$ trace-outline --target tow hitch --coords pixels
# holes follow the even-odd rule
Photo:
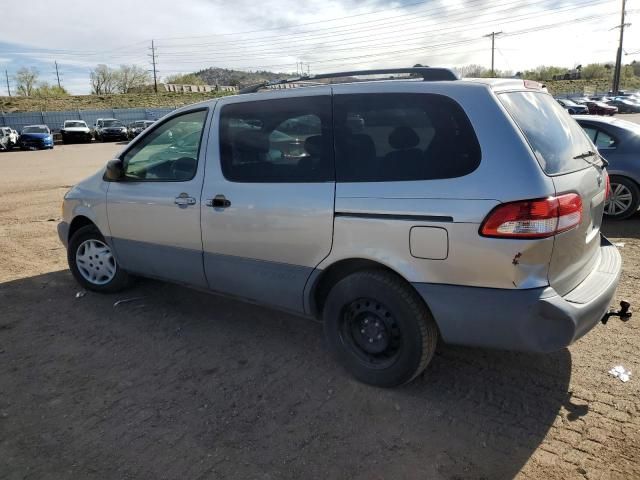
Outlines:
[[[626,322],[632,317],[632,313],[629,311],[630,307],[630,303],[625,301],[620,301],[620,310],[616,312],[612,310],[604,315],[601,321],[604,325],[607,323],[610,317],[619,317],[621,321]]]

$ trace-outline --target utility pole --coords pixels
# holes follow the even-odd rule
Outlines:
[[[58,87],[61,89],[62,88],[61,85],[60,79],[58,66],[57,61],[54,61],[55,65],[57,80]]]
[[[495,45],[495,37],[500,35],[504,32],[501,31],[499,32],[492,32],[489,34],[483,36],[486,37],[491,37],[491,77],[495,77],[494,61]]]
[[[157,79],[156,62],[155,49],[154,40],[152,40],[151,50],[152,52],[152,61],[153,69],[154,87],[154,91],[157,95],[158,90],[157,85]]]
[[[617,95],[619,88],[620,84],[623,43],[624,28],[630,24],[625,24],[625,10],[626,0],[622,0],[621,22],[619,26],[614,28],[620,28],[619,46],[617,52],[616,61],[613,79],[612,88],[613,95]]]
[[[8,71],[5,69],[6,82],[8,94],[9,97],[11,97],[11,93],[9,80]]]

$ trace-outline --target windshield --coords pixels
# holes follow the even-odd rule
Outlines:
[[[41,126],[28,126],[23,129],[22,133],[41,133],[48,134],[49,132],[47,127]]]
[[[549,94],[534,92],[512,92],[499,95],[500,100],[524,134],[541,166],[546,173],[550,175],[565,173],[585,168],[589,165],[584,159],[574,157],[594,149],[589,139],[583,130]]]
[[[579,106],[576,103],[571,100],[565,99],[561,100],[568,106]]]
[[[105,120],[103,123],[104,127],[122,127],[123,125],[120,121],[116,120]]]
[[[75,127],[86,127],[86,123],[82,121],[67,121],[69,122],[65,122],[65,127],[70,127],[68,128]]]

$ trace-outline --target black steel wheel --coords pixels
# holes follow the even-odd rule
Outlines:
[[[423,300],[409,284],[392,272],[384,270],[364,270],[349,275],[335,284],[329,293],[323,308],[324,327],[327,344],[343,367],[358,380],[375,386],[390,387],[408,383],[424,370],[434,354],[438,336],[437,326]]]

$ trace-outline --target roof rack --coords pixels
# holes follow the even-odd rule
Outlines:
[[[239,94],[254,93],[260,90],[271,86],[325,79],[367,75],[375,75],[405,73],[413,74],[422,77],[423,81],[449,81],[458,80],[457,75],[449,69],[436,67],[413,67],[409,68],[401,68],[379,69],[339,72],[324,74],[305,75],[293,78],[264,82],[246,87],[239,91]]]

